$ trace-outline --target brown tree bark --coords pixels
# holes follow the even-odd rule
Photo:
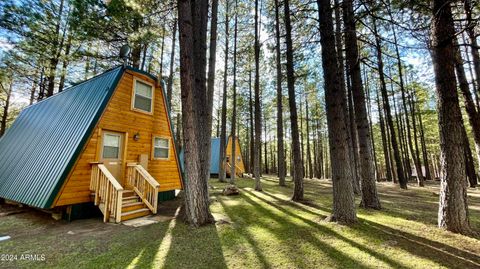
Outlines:
[[[223,92],[222,99],[221,120],[220,143],[219,173],[218,176],[220,182],[226,182],[226,166],[225,168],[226,160],[226,146],[227,142],[226,127],[227,114],[226,116],[227,104],[227,99],[228,77],[228,69],[229,47],[229,0],[225,0],[225,39],[224,62]]]
[[[375,180],[375,173],[374,160],[372,154],[372,145],[370,135],[365,98],[365,92],[363,86],[359,58],[356,32],[355,17],[352,0],[343,0],[343,15],[345,26],[345,44],[347,64],[349,70],[355,113],[355,119],[356,129],[359,147],[359,169],[360,175],[362,200],[360,205],[367,208],[380,209],[381,207],[380,202],[378,198]]]
[[[395,117],[395,122],[398,133],[398,142],[402,165],[404,173],[404,177],[408,180],[411,176],[411,171],[410,160],[408,152],[408,149],[406,145],[406,141],[404,136],[405,132],[403,122],[403,118],[400,114],[399,110],[397,108],[397,100],[395,96],[393,85],[394,81],[391,81],[390,86],[390,93],[392,96],[391,100],[393,105],[393,114]],[[390,75],[391,77],[391,72]]]
[[[8,88],[8,89],[4,87],[4,85],[0,83],[0,85],[2,89],[1,90],[5,92],[6,96],[6,98],[2,108],[2,116],[0,124],[0,137],[1,137],[5,134],[6,130],[6,126],[9,114],[10,104],[11,97],[13,88],[13,80],[10,80],[10,84]]]
[[[175,52],[176,43],[177,25],[178,21],[176,15],[173,21],[172,40],[172,44],[170,58],[169,74],[167,84],[167,102],[168,108],[171,112],[172,101],[173,83],[174,72]],[[210,69],[209,67],[209,71],[210,73]],[[209,74],[209,78],[210,80],[210,76]]]
[[[30,92],[29,105],[32,105],[34,102],[38,84],[39,83],[38,78],[38,71],[36,71],[33,77],[33,81],[32,86]]]
[[[230,180],[230,184],[235,184],[236,166],[236,138],[237,104],[237,72],[237,44],[238,22],[238,2],[239,1],[235,0],[235,8],[234,39],[233,62],[233,106],[231,128],[232,146],[231,163]]]
[[[277,117],[277,152],[278,168],[279,186],[286,186],[285,179],[286,172],[284,158],[285,160],[284,151],[284,141],[283,118],[283,105],[282,101],[283,97],[282,88],[282,69],[281,64],[280,31],[279,0],[275,0],[275,33],[276,43],[275,47],[276,53],[276,87]]]
[[[163,58],[165,43],[165,25],[162,25],[162,39],[160,53],[159,73],[158,77],[160,78],[158,79],[162,79],[163,73]],[[143,57],[141,70],[142,69],[143,70],[144,63],[145,61],[145,57]],[[148,45],[148,44],[145,44],[145,53]]]
[[[347,93],[344,105],[345,114],[347,118],[346,125],[349,131],[348,135],[349,157],[352,164],[352,177],[354,189],[354,193],[358,195],[361,193],[360,182],[359,178],[360,176],[358,168],[359,168],[358,161],[358,144],[357,140],[353,105],[353,101],[351,97],[351,86],[349,74],[348,72],[345,76],[345,66],[343,52],[343,40],[342,35],[343,33],[341,15],[342,6],[338,0],[334,0],[335,34],[335,39],[337,54],[337,59],[339,71],[339,79],[341,82],[340,86],[342,91]]]
[[[349,142],[350,152],[352,163],[352,175],[354,190],[355,195],[361,195],[360,179],[359,150],[358,145],[358,141],[357,128],[355,120],[355,114],[352,93],[352,86],[350,77],[347,72],[347,99],[345,103],[348,104],[346,108],[347,122],[347,127],[349,131]],[[343,62],[343,57],[339,56],[339,60],[341,58]],[[344,65],[343,64],[339,64],[339,67]],[[341,51],[338,48],[337,51]]]
[[[306,143],[307,145],[306,149],[307,153],[307,160],[308,174],[310,179],[314,178],[313,177],[312,160],[310,144],[310,124],[309,113],[309,109],[308,94],[305,99],[306,109]]]
[[[472,4],[472,0],[463,0],[465,12],[467,25],[466,30],[470,40],[470,44],[471,52],[473,63],[475,74],[477,81],[477,90],[476,88],[477,95],[480,95],[480,61],[479,46],[477,40],[478,35],[475,32],[475,26],[479,24],[472,15],[473,8]]]
[[[395,52],[397,62],[399,81],[402,98],[402,102],[405,115],[406,124],[406,128],[408,147],[409,148],[414,162],[418,185],[424,187],[424,179],[420,161],[420,157],[418,153],[418,143],[415,137],[415,148],[413,147],[411,131],[411,126],[408,113],[407,107],[406,88],[405,90],[403,68],[399,49],[397,37],[396,27],[393,23],[391,26],[392,29]],[[386,6],[390,17],[393,21],[393,16],[391,12],[391,6]],[[414,116],[411,121],[415,122]],[[416,136],[415,129],[414,131],[414,136]],[[410,175],[411,171],[407,173]],[[414,129],[417,127],[413,126]]]
[[[412,122],[414,144],[415,148],[415,154],[418,159],[418,164],[419,168],[417,166],[416,171],[417,169],[417,176],[418,184],[420,187],[424,187],[424,184],[425,178],[423,175],[423,173],[420,160],[420,152],[418,142],[417,128],[416,111],[413,98],[410,93],[408,99],[409,103]],[[418,169],[421,171],[421,177],[418,176]]]
[[[371,109],[372,103],[370,87],[368,76],[366,74],[366,69],[363,69],[363,75],[365,83],[366,94],[367,110],[367,118],[369,125],[369,130],[370,138],[372,146],[372,153],[374,162],[375,176],[375,180],[378,181],[380,177],[379,169],[378,164],[377,157],[375,149],[375,141],[373,135],[372,121],[371,114]]]
[[[402,189],[407,189],[407,180],[405,177],[401,159],[399,146],[397,142],[396,134],[393,122],[388,96],[384,74],[384,68],[382,52],[382,48],[381,39],[378,33],[375,18],[372,18],[377,53],[376,57],[377,57],[379,77],[381,83],[381,87],[380,87],[383,98],[385,112],[386,114],[386,119],[388,130],[389,128],[391,142],[393,151],[393,155],[395,162],[398,180]]]
[[[264,131],[264,140],[265,142],[263,144],[264,152],[263,157],[264,155],[263,161],[264,159],[264,168],[265,174],[267,174],[268,175],[270,171],[269,172],[268,158],[267,143],[268,145],[267,134],[267,122],[265,118],[264,117],[264,125],[263,123]],[[265,115],[263,116],[265,117]]]
[[[420,141],[422,150],[422,154],[423,162],[425,169],[425,174],[426,180],[433,180],[433,178],[430,171],[430,167],[428,159],[428,153],[427,151],[423,125],[422,114],[420,110],[419,112],[417,112],[419,124],[420,132]]]
[[[207,129],[206,117],[208,117],[206,79],[206,41],[208,10],[208,0],[198,0],[194,2],[189,0],[178,0],[179,31],[180,35],[179,41],[180,45],[180,62],[183,129],[185,154],[184,186],[185,190],[185,211],[186,221],[196,227],[210,223],[214,221],[209,209],[208,179],[210,171],[210,159],[206,160],[204,152],[210,151],[211,131]]]
[[[254,84],[255,98],[255,135],[254,160],[254,168],[255,186],[255,190],[262,191],[262,188],[260,178],[261,161],[260,157],[261,153],[261,116],[260,93],[260,81],[259,83],[260,69],[259,63],[260,59],[259,28],[259,0],[255,0],[255,37],[254,45],[255,57],[255,80]]]
[[[475,146],[476,151],[478,160],[480,160],[480,114],[477,110],[470,91],[468,82],[464,68],[463,64],[464,64],[458,44],[455,41],[455,67],[456,75],[460,90],[462,94],[464,99],[465,109],[467,113],[470,125],[472,129]],[[470,187],[475,187],[477,184],[477,179],[473,162],[473,158],[471,156],[471,151],[469,143],[468,138],[465,133],[465,139],[466,161],[467,173],[470,183]]]
[[[249,165],[250,171],[249,169],[250,174],[254,175],[254,159],[255,149],[254,120],[253,104],[252,87],[252,69],[249,68],[249,107],[250,135],[250,142],[249,149],[250,153]]]
[[[434,68],[437,98],[437,104],[440,135],[440,145],[442,157],[442,171],[440,191],[440,200],[438,218],[438,226],[450,231],[465,234],[471,234],[471,230],[469,219],[467,197],[467,186],[465,170],[465,157],[463,133],[464,129],[463,122],[458,99],[455,72],[455,51],[453,39],[455,35],[455,32],[451,9],[451,3],[447,0],[434,0],[433,4],[431,29],[432,33],[432,60]]]
[[[347,137],[347,127],[345,123],[346,117],[344,107],[345,97],[346,93],[341,91],[339,77],[339,73],[335,43],[334,39],[331,38],[334,33],[333,27],[332,10],[329,0],[317,0],[320,27],[320,31],[322,50],[322,61],[325,90],[325,96],[329,137],[330,153],[330,157],[332,168],[333,198],[333,211],[330,220],[348,224],[356,222],[356,214],[352,180],[351,179],[352,173],[349,160]]]
[[[69,35],[66,43],[64,57],[62,67],[61,76],[58,88],[58,92],[62,92],[64,88],[65,84],[65,80],[68,66],[69,65],[69,61],[71,46],[71,36]]]
[[[54,93],[56,73],[57,66],[59,62],[59,58],[62,50],[65,37],[66,34],[60,35],[60,30],[62,21],[62,17],[64,9],[64,0],[60,0],[56,24],[55,29],[55,38],[52,45],[52,50],[50,56],[48,68],[48,73],[47,78],[48,84],[46,93],[46,97],[51,97]]]
[[[175,139],[176,137],[176,151],[179,153],[182,147],[182,136],[181,138],[182,121],[181,114],[179,113],[177,113],[177,117],[176,132]]]
[[[292,30],[290,19],[290,11],[289,0],[284,0],[284,16],[286,33],[286,37],[287,81],[289,101],[290,116],[292,141],[293,161],[295,165],[292,177],[294,182],[294,192],[292,198],[293,201],[301,201],[304,197],[304,193],[303,178],[304,176],[303,165],[301,154],[299,134],[297,112],[295,90],[295,79],[293,57]]]
[[[379,122],[381,134],[382,144],[384,156],[386,175],[386,180],[394,182],[393,181],[390,156],[389,145],[387,138],[386,128],[385,128],[383,112],[384,108],[381,104],[378,92],[377,91],[376,98],[379,116]]]

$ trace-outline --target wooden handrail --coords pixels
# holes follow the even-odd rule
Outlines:
[[[140,165],[136,163],[128,163],[127,166],[127,184],[133,188],[133,189],[151,211],[155,214],[157,213],[158,203],[158,195],[160,184]]]
[[[118,224],[121,220],[122,202],[124,188],[120,184],[105,166],[101,163],[95,162],[96,163],[91,163],[92,167],[91,179],[90,186],[90,190],[95,193],[95,197],[94,201],[95,205],[99,205],[103,204],[103,209],[101,206],[100,208],[104,216],[104,222],[108,221],[110,217],[113,217]]]
[[[235,168],[236,168],[235,170],[235,174],[237,175],[241,175],[241,172],[237,172],[242,170],[241,169],[236,163]],[[226,166],[229,166],[226,168],[226,172],[227,170],[230,174],[231,170],[232,167],[230,163],[226,163]]]

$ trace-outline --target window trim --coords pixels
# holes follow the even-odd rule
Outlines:
[[[103,160],[119,160],[123,158],[122,145],[123,142],[122,135],[119,133],[107,131],[103,131],[102,134],[101,150],[100,154],[100,158]],[[105,143],[104,145],[106,135],[115,136],[119,138],[118,141],[119,145],[118,146],[118,154],[117,158],[106,158],[104,157],[104,153]]]
[[[134,76],[133,80],[132,95],[131,106],[131,110],[149,115],[153,115],[154,114],[155,94],[155,85],[152,83],[148,81],[139,78]],[[137,108],[135,108],[136,88],[137,81],[148,85],[152,87],[151,107],[151,112],[147,111]],[[146,99],[148,97],[142,96]]]
[[[151,157],[152,155],[152,160],[170,160],[171,142],[171,138],[166,136],[157,135],[153,135],[152,138],[152,152]],[[156,150],[155,143],[155,139],[158,139],[156,138],[163,139],[164,139],[168,141],[168,155],[166,158],[156,157],[155,156],[155,148]],[[164,149],[166,148],[161,148]]]

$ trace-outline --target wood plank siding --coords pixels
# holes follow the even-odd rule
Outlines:
[[[240,156],[240,160],[239,162],[237,158],[235,165],[239,168],[241,173],[243,173],[245,172],[245,168],[242,155],[240,146],[238,138],[236,139],[235,140],[236,144],[235,149],[236,153],[235,155],[236,157]],[[226,156],[229,157],[231,156],[232,152],[232,137],[230,136],[228,140],[228,141],[226,149]]]
[[[90,201],[90,195],[89,186],[91,178],[91,168],[90,163],[100,159],[102,131],[112,131],[125,133],[125,151],[123,161],[123,174],[126,178],[126,164],[132,162],[139,162],[140,155],[148,155],[148,165],[147,170],[160,184],[160,191],[182,189],[179,166],[177,160],[170,122],[167,115],[165,98],[159,84],[155,86],[153,112],[149,114],[132,110],[132,102],[134,78],[154,84],[155,82],[151,78],[128,69],[124,74],[85,148],[76,163],[57,198],[54,206],[60,206],[81,203]],[[169,138],[170,144],[169,158],[154,160],[152,155],[153,141],[154,136]],[[133,138],[136,133],[139,137],[137,142]],[[123,182],[120,178],[116,180]]]

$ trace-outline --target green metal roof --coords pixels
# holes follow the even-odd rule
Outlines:
[[[116,87],[124,71],[124,67],[118,67],[69,88],[64,91],[24,109],[11,127],[0,140],[0,197],[39,208],[51,208],[56,196],[85,145]]]

